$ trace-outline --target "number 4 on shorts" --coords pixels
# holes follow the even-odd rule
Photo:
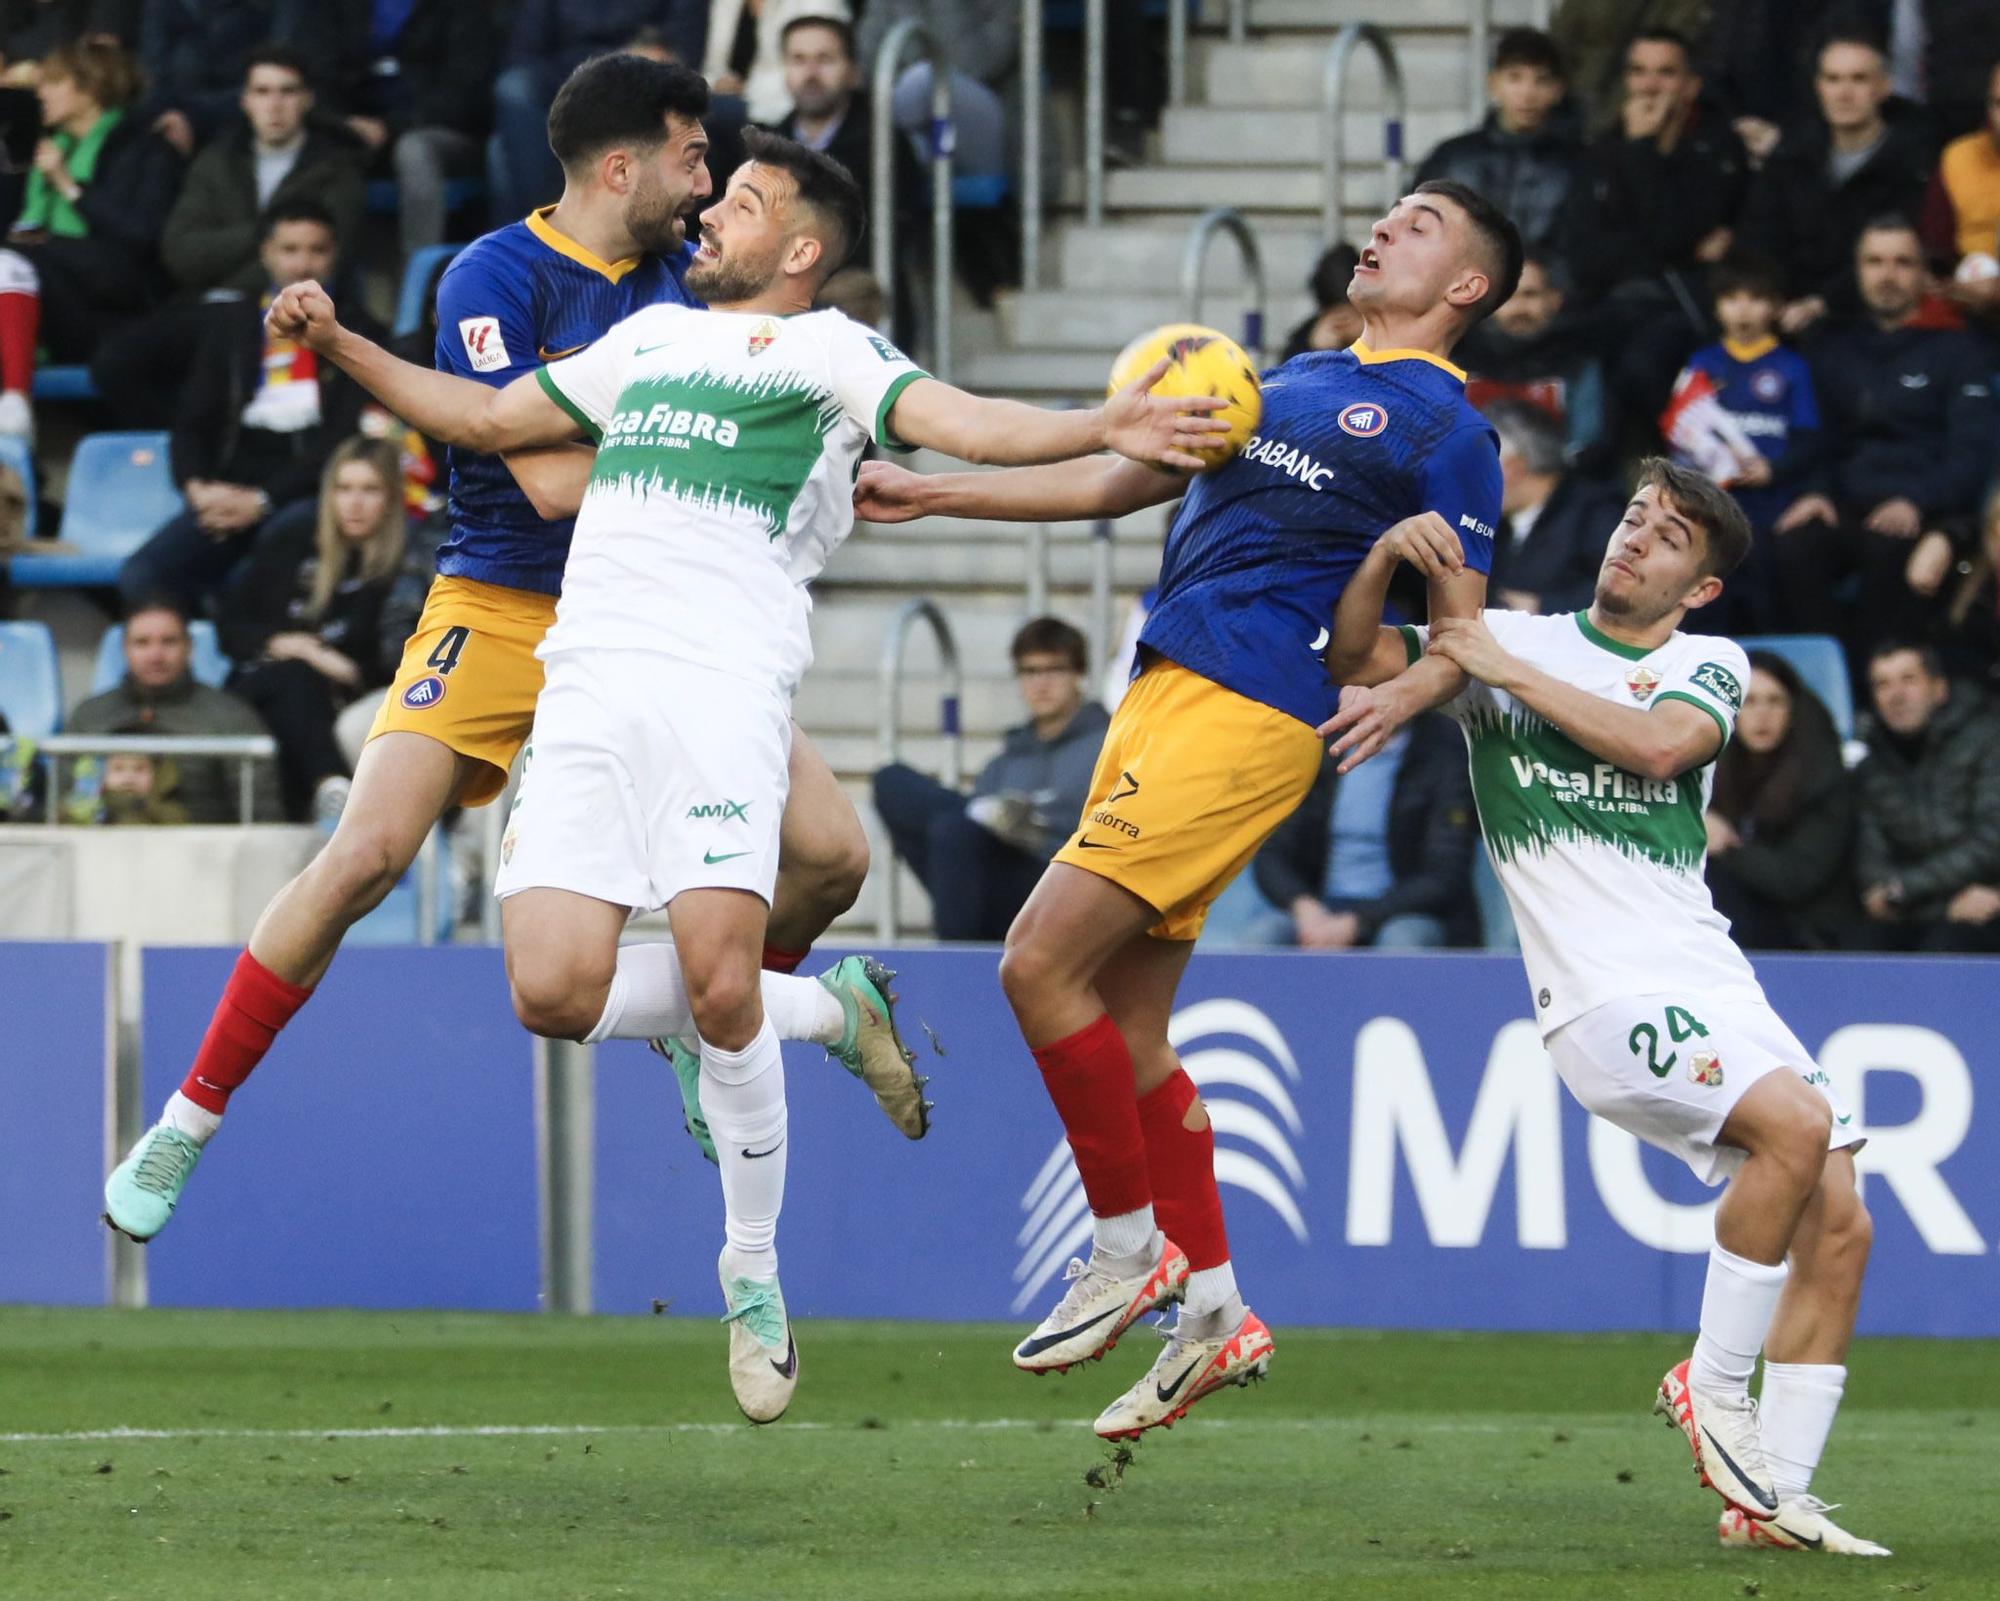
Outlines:
[[[1659,1029],[1650,1021],[1642,1021],[1634,1026],[1628,1037],[1629,1048],[1635,1056],[1644,1052],[1648,1069],[1654,1076],[1663,1078],[1672,1070],[1678,1059],[1677,1052],[1670,1052],[1664,1061],[1658,1060],[1657,1051],[1660,1040]],[[1665,1010],[1665,1021],[1670,1041],[1676,1045],[1694,1037],[1706,1038],[1710,1032],[1690,1011],[1677,1005],[1669,1005]]]
[[[458,664],[460,655],[469,635],[469,627],[455,626],[446,630],[427,659],[426,665],[438,672],[440,676],[448,677]]]

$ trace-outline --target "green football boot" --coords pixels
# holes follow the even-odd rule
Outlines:
[[[165,1124],[156,1124],[143,1136],[105,1182],[105,1223],[139,1243],[146,1243],[164,1227],[172,1215],[188,1179],[202,1155],[202,1145]]]
[[[700,1060],[698,1052],[678,1038],[659,1038],[649,1042],[650,1049],[667,1059],[676,1077],[682,1101],[684,1126],[707,1161],[713,1164],[718,1160],[713,1140],[703,1114],[699,1096]]]
[[[902,1134],[913,1140],[922,1138],[928,1130],[931,1105],[921,1094],[928,1080],[913,1071],[914,1054],[901,1041],[894,1020],[895,997],[888,987],[895,973],[874,957],[847,956],[816,978],[842,1005],[845,1023],[841,1041],[828,1047],[828,1054],[870,1087],[881,1109]]]
[[[728,1371],[738,1406],[752,1423],[763,1424],[775,1421],[787,1410],[797,1383],[799,1362],[796,1347],[777,1278],[757,1279],[729,1273],[726,1249],[717,1267],[727,1309],[722,1321],[730,1328]]]

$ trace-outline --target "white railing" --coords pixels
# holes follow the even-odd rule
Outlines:
[[[945,741],[942,782],[956,789],[965,775],[961,716],[963,676],[955,635],[943,610],[927,596],[907,601],[894,616],[885,634],[880,662],[880,698],[878,712],[878,767],[899,761],[901,746],[901,694],[908,640],[917,623],[926,624],[935,642],[944,684],[939,707],[939,731]],[[883,868],[877,922],[879,939],[890,942],[899,936],[901,865],[890,850]]]
[[[1218,234],[1228,236],[1236,246],[1241,270],[1248,277],[1253,299],[1244,316],[1242,345],[1262,369],[1269,304],[1267,280],[1259,244],[1249,222],[1234,208],[1221,207],[1206,212],[1191,229],[1183,254],[1181,280],[1187,320],[1201,324],[1209,246]]]
[[[231,759],[238,761],[239,821],[246,826],[253,821],[255,763],[275,758],[276,743],[269,735],[207,736],[56,734],[35,739],[37,754],[56,758],[124,754],[147,756]],[[47,776],[46,820],[51,823],[59,822],[60,774],[52,769]]]
[[[906,18],[892,26],[880,45],[873,67],[872,187],[874,204],[872,270],[883,293],[892,337],[909,344],[912,331],[897,326],[894,141],[902,136],[893,123],[894,86],[910,47],[917,47],[930,68],[931,114],[927,142],[932,194],[932,346],[929,365],[933,375],[948,381],[951,370],[951,342],[954,129],[951,117],[951,68],[948,47],[925,30],[918,18]]]
[[[1323,184],[1322,227],[1325,244],[1333,244],[1343,237],[1345,167],[1344,110],[1346,83],[1352,58],[1363,45],[1373,53],[1381,71],[1389,103],[1384,125],[1385,158],[1389,179],[1386,205],[1400,196],[1404,173],[1403,134],[1407,110],[1407,93],[1394,45],[1384,30],[1372,24],[1351,24],[1341,29],[1327,52],[1322,80],[1322,122]]]

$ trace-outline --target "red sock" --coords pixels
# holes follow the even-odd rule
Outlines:
[[[310,988],[289,984],[263,966],[246,949],[233,969],[181,1091],[187,1099],[220,1116],[232,1092],[240,1087],[268,1051],[278,1034],[312,993]]]
[[[1098,1216],[1116,1216],[1141,1209],[1152,1199],[1147,1170],[1145,1139],[1139,1121],[1129,1048],[1111,1017],[1106,1013],[1078,1032],[1033,1051],[1065,1129],[1092,1213]]]
[[[761,966],[763,970],[781,974],[794,974],[810,953],[811,946],[794,951],[766,943],[763,948]]]
[[[0,390],[28,394],[32,385],[36,347],[39,333],[40,303],[38,295],[13,291],[0,294]]]
[[[1157,1222],[1164,1233],[1185,1251],[1192,1271],[1220,1266],[1229,1260],[1223,1213],[1214,1172],[1214,1131],[1203,1110],[1198,1130],[1186,1126],[1188,1110],[1199,1103],[1198,1089],[1184,1070],[1178,1070],[1167,1081],[1138,1099],[1137,1110],[1143,1131]]]

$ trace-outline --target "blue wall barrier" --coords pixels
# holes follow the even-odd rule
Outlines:
[[[1276,1322],[1418,1328],[1683,1329],[1694,1323],[1714,1198],[1677,1164],[1581,1113],[1558,1083],[1532,1029],[1520,964],[1507,956],[1203,956],[1189,968],[1173,1037],[1210,1104],[1238,1273],[1253,1304]],[[346,952],[238,1106],[148,1262],[156,1304],[533,1307],[538,1281],[530,1042],[512,1021],[496,952],[443,948]],[[950,1054],[925,1060],[939,1108],[931,1137],[914,1145],[891,1130],[864,1089],[809,1046],[786,1047],[792,1120],[789,1197],[780,1237],[788,1301],[802,1315],[1031,1320],[1057,1294],[1063,1263],[1087,1247],[1088,1221],[1059,1127],[999,994],[990,948],[900,952],[907,1036],[920,1045],[928,1020]],[[1859,1162],[1878,1237],[1861,1323],[1870,1332],[2000,1336],[2000,1054],[1991,1027],[2000,962],[1775,958],[1759,963],[1768,991],[1871,1135]],[[76,1088],[56,1127],[37,1126],[31,1151],[0,1151],[0,1195],[10,1226],[0,1261],[0,1299],[101,1299],[101,1040],[76,1025],[102,1008],[102,948],[0,946],[0,994],[15,997],[0,1083],[29,1105],[53,1062]],[[670,1070],[637,1044],[598,1050],[594,1212],[595,1303],[601,1311],[717,1314],[721,1205],[714,1174],[683,1133]],[[144,1054],[149,1113],[179,1080],[234,955],[231,951],[148,952]]]

